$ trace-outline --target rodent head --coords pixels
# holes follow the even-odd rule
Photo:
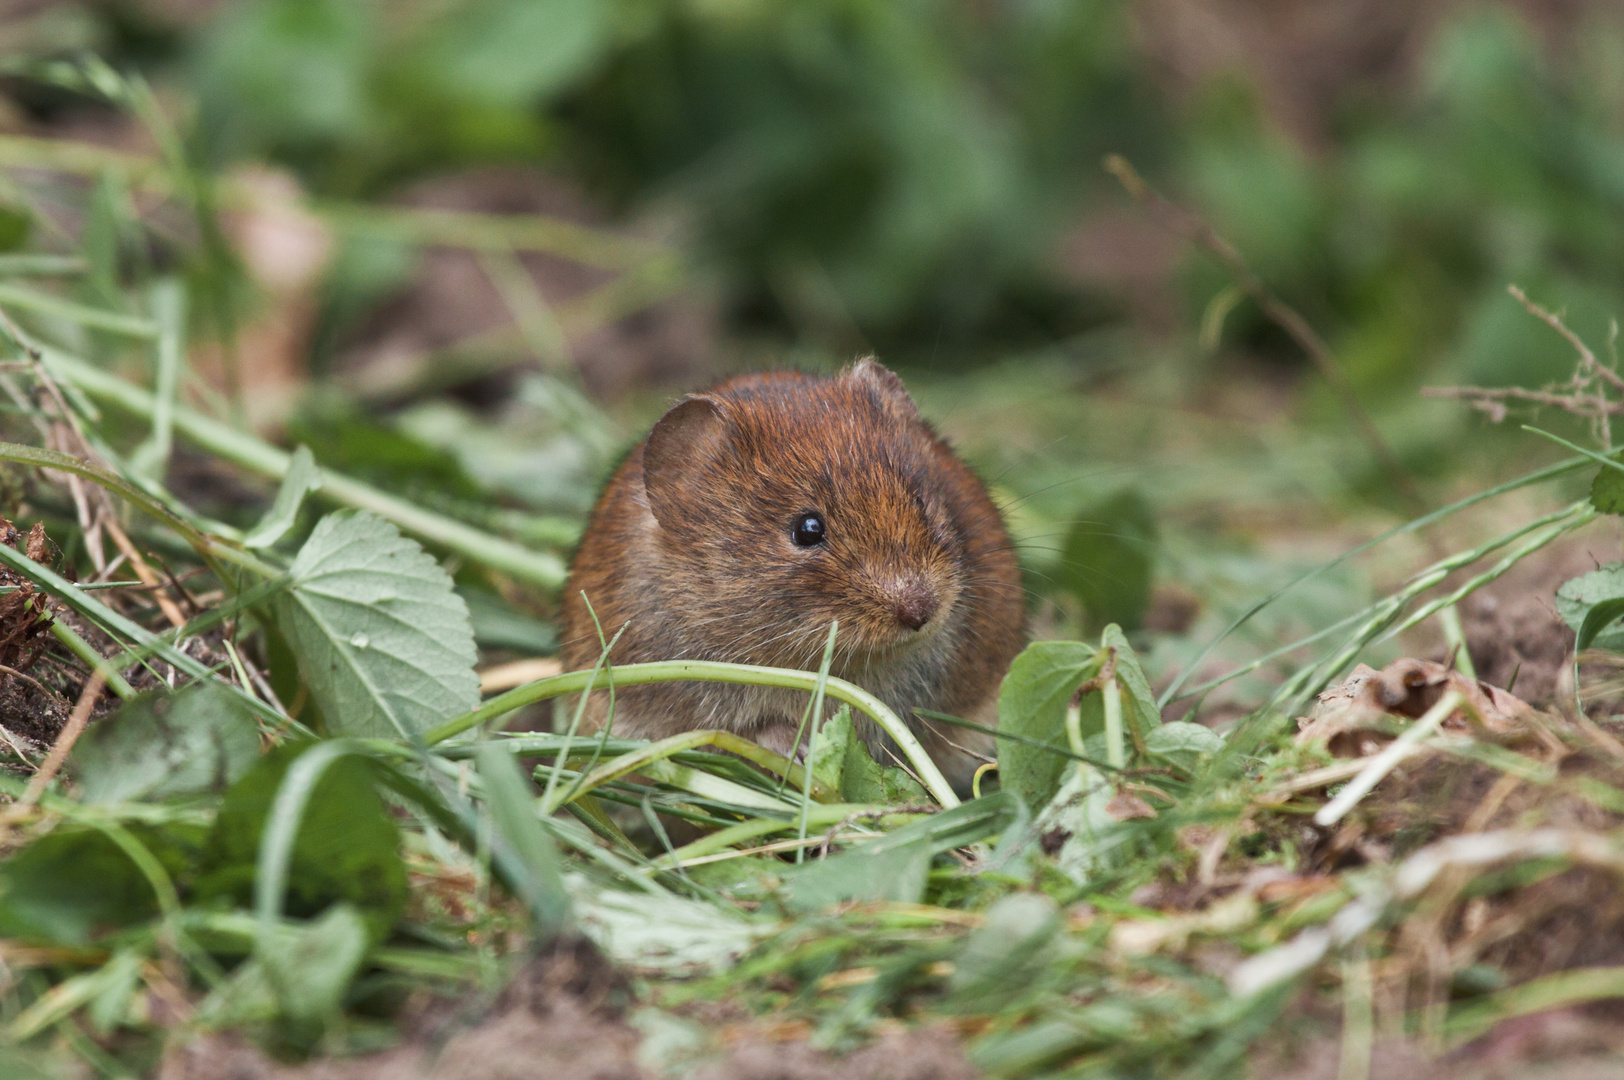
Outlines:
[[[737,379],[678,404],[655,425],[642,450],[642,475],[648,506],[658,524],[660,549],[671,579],[684,593],[681,606],[691,625],[678,627],[718,658],[805,668],[817,662],[831,620],[839,620],[837,655],[859,665],[920,648],[950,623],[961,596],[964,541],[944,494],[946,449],[923,421],[898,377],[873,360],[864,360],[831,380],[784,373]]]

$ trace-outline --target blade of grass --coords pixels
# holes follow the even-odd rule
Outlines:
[[[1559,462],[1474,494],[1388,530],[1289,581],[1254,604],[1228,624],[1174,679],[1158,700],[1158,706],[1164,707],[1177,698],[1184,683],[1222,642],[1261,611],[1298,586],[1395,537],[1416,531],[1489,499],[1570,473],[1586,465],[1585,458],[1575,458]]]
[[[378,514],[411,534],[527,582],[553,591],[561,586],[567,574],[564,562],[554,554],[527,549],[330,470],[322,469],[320,497]],[[173,417],[174,429],[202,448],[244,469],[278,480],[287,472],[292,455],[260,439],[177,404]],[[92,398],[151,422],[156,410],[153,394],[57,350],[45,350],[45,365],[54,377],[79,389]]]
[[[622,687],[672,681],[708,681],[815,691],[819,677],[814,673],[749,665],[699,661],[665,661],[616,667],[614,675],[615,684]],[[899,745],[933,797],[944,807],[959,806],[959,799],[913,733],[883,702],[862,688],[832,676],[825,681],[827,694],[864,712]],[[422,735],[424,743],[431,746],[529,704],[570,693],[578,693],[608,685],[602,673],[575,671],[541,680],[498,696],[475,710],[430,729]]]

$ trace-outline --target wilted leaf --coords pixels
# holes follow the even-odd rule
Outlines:
[[[314,917],[336,902],[349,902],[362,913],[375,940],[381,940],[399,916],[407,898],[407,876],[399,854],[399,831],[374,788],[368,763],[351,755],[332,762],[321,776],[305,807],[288,869],[285,912],[298,917]],[[312,744],[290,743],[274,749],[227,792],[207,844],[205,876],[197,888],[202,896],[227,896],[244,907],[250,906],[258,853],[267,818],[283,778],[292,762]]]
[[[1101,656],[1092,646],[1079,642],[1038,642],[1028,646],[1013,663],[1002,685],[999,701],[999,730],[1064,750],[1070,750],[1064,729],[1064,712],[1075,689],[1099,671]],[[1053,798],[1069,760],[1065,755],[1008,739],[999,741],[998,756],[1001,788],[1016,792],[1029,807],[1043,807]],[[1092,712],[1084,714],[1084,736],[1100,730],[1104,722],[1095,694]]]
[[[729,908],[668,894],[636,893],[596,888],[583,875],[572,875],[566,880],[582,930],[616,963],[678,975],[722,971],[757,942],[777,929],[773,923],[745,919]]]
[[[395,526],[371,514],[342,512],[321,519],[291,567],[292,587],[269,605],[326,724],[332,732],[375,737],[409,737],[479,704],[475,645],[465,602],[453,590],[450,578],[416,542],[402,536]]]
[[[224,790],[251,767],[260,753],[257,725],[240,698],[215,682],[202,680],[174,693],[146,694],[125,704],[115,715],[101,720],[77,743],[72,756],[84,801],[93,804],[161,798]]]

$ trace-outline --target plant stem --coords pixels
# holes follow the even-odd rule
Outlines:
[[[680,681],[702,681],[768,686],[815,692],[820,678],[816,673],[731,663],[696,661],[668,661],[618,666],[613,669],[613,683],[618,687]],[[496,697],[479,708],[424,732],[423,741],[430,746],[529,704],[559,696],[608,686],[609,672],[576,671],[542,679]],[[961,804],[949,784],[907,725],[879,699],[852,683],[829,676],[825,681],[827,694],[864,712],[898,744],[934,798],[947,809]]]
[[[341,474],[323,469],[319,496],[380,515],[410,533],[527,582],[551,590],[559,588],[567,577],[564,562],[554,554],[533,551],[420,507],[408,501]],[[177,404],[173,411],[174,428],[205,449],[245,469],[279,480],[288,468],[292,455],[268,442]],[[52,375],[92,397],[151,421],[157,408],[152,393],[56,350],[47,350],[44,362]]]

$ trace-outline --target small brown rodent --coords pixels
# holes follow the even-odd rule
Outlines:
[[[982,484],[923,419],[897,376],[870,358],[831,378],[781,372],[735,377],[687,398],[666,413],[608,482],[581,541],[563,601],[563,659],[567,669],[590,668],[602,650],[586,594],[607,638],[626,627],[610,658],[614,664],[696,658],[816,671],[832,620],[840,621],[831,673],[866,688],[914,725],[938,759],[962,776],[965,763],[947,741],[987,749],[970,731],[943,729],[914,717],[914,706],[993,725],[1000,680],[1023,642],[1024,603],[1016,556],[998,512]],[[729,730],[789,754],[808,701],[806,692],[686,681],[616,690],[613,732],[653,740],[695,728]],[[587,716],[601,724],[608,695],[595,692]],[[877,743],[879,733],[864,724],[864,736]]]

